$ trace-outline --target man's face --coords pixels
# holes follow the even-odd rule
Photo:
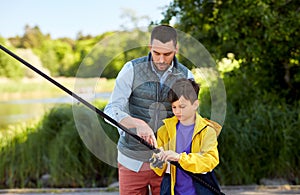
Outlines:
[[[150,46],[150,51],[152,55],[152,59],[154,63],[154,64],[158,70],[163,71],[170,67],[170,66],[175,55],[177,51],[177,47],[175,47],[173,42],[172,40],[168,42],[164,43],[156,39],[155,38],[152,42],[152,43]]]

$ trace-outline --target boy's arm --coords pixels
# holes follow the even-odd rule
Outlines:
[[[201,147],[199,152],[197,153],[182,153],[180,154],[179,163],[182,167],[184,169],[191,172],[196,173],[203,173],[208,172],[214,169],[219,163],[219,157],[217,145],[218,145],[216,132],[213,128],[209,127],[206,130],[206,131],[201,132],[203,133],[202,138],[200,147]]]

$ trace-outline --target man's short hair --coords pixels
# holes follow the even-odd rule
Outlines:
[[[183,78],[182,79],[178,79],[172,86],[168,93],[168,101],[172,103],[178,100],[182,96],[187,100],[188,100],[192,103],[194,103],[198,98],[199,91],[200,89],[200,85],[196,83],[193,79],[189,79]]]
[[[168,42],[172,40],[174,44],[175,48],[176,47],[177,41],[177,34],[176,30],[172,27],[168,25],[161,25],[154,27],[151,33],[151,45],[154,39],[156,39],[164,43]]]

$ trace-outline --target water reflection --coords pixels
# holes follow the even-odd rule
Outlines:
[[[56,97],[36,99],[22,99],[18,100],[0,101],[0,129],[6,128],[9,125],[17,124],[17,123],[30,121],[31,120],[38,119],[48,110],[52,107],[57,104],[68,103],[72,103],[77,100],[69,96],[59,96],[61,97]],[[97,93],[92,95],[80,94],[77,95],[90,102],[96,99],[108,100],[110,96],[110,93]]]

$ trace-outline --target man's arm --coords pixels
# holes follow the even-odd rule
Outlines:
[[[133,76],[133,71],[131,62],[127,62],[121,70],[118,75],[115,82],[115,86],[110,98],[109,102],[106,106],[104,110],[104,113],[108,115],[115,120],[120,123],[120,121],[129,116],[128,111],[128,100],[132,90]],[[124,135],[124,132],[119,130],[120,135]]]
[[[128,106],[128,101],[132,91],[133,77],[133,68],[131,62],[127,62],[121,70],[116,79],[115,87],[110,98],[110,100],[104,110],[105,113],[127,128],[136,128],[137,135],[144,139],[149,143],[156,146],[156,139],[152,130],[147,123],[140,119],[134,118],[129,115]],[[120,135],[124,135],[124,132],[119,130]]]

